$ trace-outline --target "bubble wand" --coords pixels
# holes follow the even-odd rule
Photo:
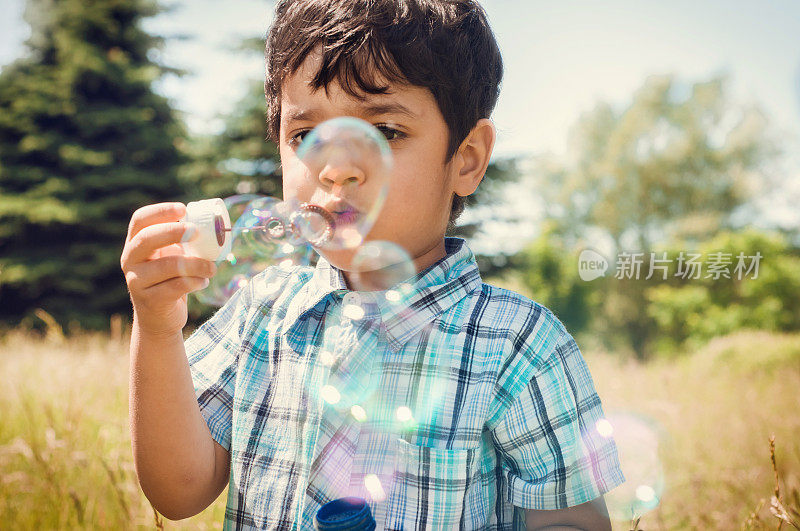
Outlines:
[[[188,203],[186,215],[181,221],[194,223],[198,228],[199,235],[195,240],[181,244],[188,253],[209,260],[216,260],[230,253],[232,241],[231,233],[236,231],[249,232],[257,230],[262,231],[274,240],[282,240],[289,234],[312,245],[321,245],[331,240],[335,233],[336,224],[333,215],[321,206],[308,203],[301,204],[298,210],[292,213],[287,221],[275,216],[267,218],[263,224],[241,229],[234,229],[231,225],[230,217],[223,200],[219,198],[215,198]],[[321,229],[311,233],[301,227],[301,219],[307,225],[314,223],[321,224]]]

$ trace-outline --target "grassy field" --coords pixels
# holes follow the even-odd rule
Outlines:
[[[717,339],[699,351],[674,360],[646,364],[622,363],[601,352],[585,353],[607,414],[631,412],[649,419],[663,430],[658,452],[664,468],[664,489],[660,507],[642,516],[638,529],[776,529],[779,522],[768,510],[776,483],[770,458],[769,437],[774,434],[781,495],[787,507],[799,508],[800,466],[800,336],[748,332]],[[35,340],[24,333],[11,333],[0,344],[0,520],[7,529],[118,528],[157,527],[154,512],[138,487],[132,462],[127,415],[127,342],[123,336],[84,335],[67,341],[55,335],[48,340]],[[225,493],[212,506],[196,517],[178,522],[162,521],[165,529],[198,529],[222,527]],[[614,530],[630,529],[630,522],[617,522]]]

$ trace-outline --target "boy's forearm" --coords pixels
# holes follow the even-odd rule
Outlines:
[[[584,531],[611,531],[612,528],[604,498],[601,496],[593,500],[575,506],[554,510],[537,510],[525,509],[526,529],[530,531],[573,531],[577,530]]]
[[[191,516],[201,511],[216,498],[217,493],[213,492],[214,474],[214,442],[197,404],[181,332],[165,336],[153,336],[143,333],[134,321],[131,340],[129,407],[132,446],[136,471],[143,491],[159,512],[171,519],[179,519]]]

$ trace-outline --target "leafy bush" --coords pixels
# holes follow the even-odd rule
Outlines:
[[[648,315],[657,323],[657,343],[661,351],[682,346],[696,346],[712,338],[743,329],[756,329],[776,331],[800,331],[800,257],[797,249],[791,247],[784,237],[779,234],[761,232],[751,229],[741,232],[724,232],[698,246],[697,251],[705,257],[718,252],[731,255],[730,278],[709,278],[705,272],[697,279],[673,280],[652,287],[646,291]],[[757,273],[754,269],[749,275],[739,275],[733,272],[740,252],[744,257],[760,255]],[[678,251],[671,251],[668,256],[678,255]]]

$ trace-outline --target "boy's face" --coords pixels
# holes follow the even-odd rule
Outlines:
[[[367,236],[366,240],[388,240],[404,248],[414,261],[418,272],[446,255],[443,240],[449,217],[451,201],[455,188],[453,163],[445,161],[448,138],[448,128],[430,91],[421,87],[390,84],[390,93],[377,95],[366,94],[363,100],[349,96],[335,80],[325,89],[313,91],[310,83],[319,66],[320,56],[312,53],[294,74],[286,78],[282,86],[279,147],[283,174],[284,199],[292,198],[324,206],[333,204],[341,189],[334,181],[350,179],[352,189],[348,188],[348,201],[375,195],[374,185],[369,176],[352,175],[347,168],[321,176],[313,174],[297,155],[297,149],[305,133],[324,121],[343,116],[353,116],[371,123],[387,136],[394,162],[385,203],[373,227]],[[335,266],[347,271],[353,251],[319,251]]]

